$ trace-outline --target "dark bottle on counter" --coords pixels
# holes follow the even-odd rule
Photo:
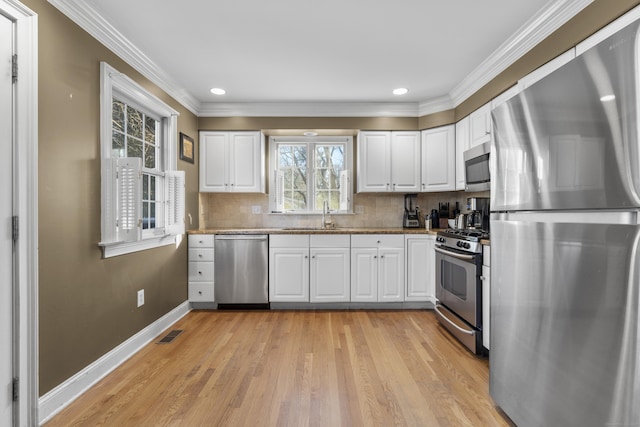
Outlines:
[[[434,228],[439,228],[439,218],[440,220],[439,214],[437,209],[432,209],[430,216],[431,221],[433,229]]]

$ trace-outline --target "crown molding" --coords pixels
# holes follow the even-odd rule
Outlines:
[[[455,106],[459,105],[510,66],[590,4],[594,0],[557,0],[550,2],[527,22],[496,50],[449,93]]]
[[[416,103],[378,103],[372,102],[350,103],[333,102],[307,103],[271,102],[267,103],[202,103],[195,97],[187,92],[176,82],[106,20],[88,2],[80,0],[47,0],[56,8],[147,78],[196,115],[204,117],[254,116],[274,117],[278,116],[359,117],[380,116],[403,117],[417,117],[455,108],[476,92],[591,3],[594,0],[555,0],[550,2],[495,51],[446,95]]]
[[[198,114],[200,103],[197,99],[187,92],[146,55],[141,51],[105,19],[100,14],[89,2],[78,0],[48,0],[48,2],[113,52],[148,79],[159,87],[194,114]]]
[[[366,103],[330,102],[264,102],[262,103],[208,103],[202,104],[199,116],[204,117],[231,117],[235,116],[250,117],[417,117],[419,113],[417,103],[378,103],[374,102]]]

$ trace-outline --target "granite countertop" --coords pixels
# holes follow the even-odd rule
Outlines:
[[[286,227],[284,228],[213,228],[186,231],[188,234],[243,234],[247,235],[256,234],[428,234],[435,235],[440,229],[411,228],[407,229],[399,227],[361,228],[344,228],[340,227],[332,229],[327,229],[308,227]]]

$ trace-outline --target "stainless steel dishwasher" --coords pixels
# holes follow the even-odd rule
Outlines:
[[[214,278],[215,300],[221,309],[227,304],[242,305],[255,304],[268,305],[268,235],[216,235],[214,247],[215,255],[215,269]]]

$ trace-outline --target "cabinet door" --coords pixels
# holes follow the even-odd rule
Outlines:
[[[378,263],[378,302],[385,302],[404,301],[405,278],[404,271],[404,250],[396,248],[383,248],[378,251],[379,256]]]
[[[351,302],[376,302],[378,299],[378,250],[375,248],[355,248],[351,250]]]
[[[272,302],[309,302],[309,269],[308,248],[271,248],[269,254],[269,300]]]
[[[422,166],[422,191],[451,191],[455,189],[455,127],[451,125],[441,127],[422,131],[422,157],[423,161]]]
[[[456,178],[456,183],[455,190],[465,190],[465,174],[463,152],[470,148],[470,140],[469,117],[468,116],[456,123],[455,128],[456,154],[455,170]]]
[[[391,186],[390,165],[391,132],[361,132],[358,134],[357,169],[358,192],[381,192],[390,191]]]
[[[200,192],[222,192],[229,191],[228,148],[228,134],[225,132],[200,132],[200,155],[199,159],[200,169]]]
[[[470,114],[470,123],[471,147],[487,142],[491,141],[491,132],[492,128],[491,123],[491,106],[489,102]]]
[[[435,285],[435,273],[433,270],[434,265],[429,259],[435,257],[434,246],[434,238],[431,236],[421,236],[417,237],[407,237],[406,242],[406,262],[407,260],[405,301],[431,301],[434,295],[435,289],[431,290],[431,285]]]
[[[397,192],[415,192],[420,191],[420,186],[421,166],[420,162],[421,154],[420,132],[392,132],[391,153],[391,190]]]
[[[350,299],[350,250],[346,248],[312,248],[310,251],[311,258],[310,269],[310,302],[348,302]]]
[[[485,348],[490,350],[490,300],[491,294],[490,271],[490,267],[483,265],[482,270],[482,307],[483,311],[482,315],[483,327],[483,345]]]
[[[230,191],[237,192],[264,192],[264,175],[263,138],[261,132],[235,132],[230,134],[229,143],[230,183],[229,181]]]

